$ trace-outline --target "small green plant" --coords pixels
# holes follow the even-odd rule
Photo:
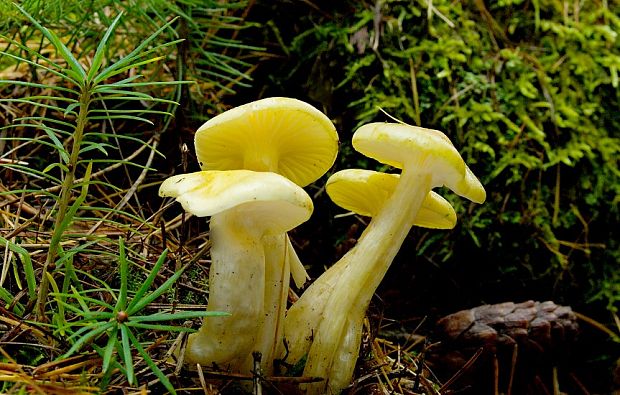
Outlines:
[[[102,288],[79,291],[74,287],[67,293],[55,292],[51,293],[58,303],[58,311],[61,315],[65,309],[74,314],[76,319],[68,322],[62,317],[55,321],[65,323],[57,326],[56,333],[71,333],[67,338],[72,344],[71,348],[59,358],[67,358],[86,347],[91,345],[102,358],[102,370],[105,376],[109,376],[116,367],[125,374],[130,385],[135,385],[137,380],[134,368],[133,348],[140,356],[169,392],[174,394],[175,390],[167,377],[147,353],[139,339],[138,331],[142,330],[176,332],[195,332],[190,328],[167,324],[171,321],[192,319],[202,317],[224,316],[228,314],[210,311],[162,312],[143,314],[144,308],[169,290],[183,272],[184,268],[178,271],[153,291],[149,291],[167,256],[167,249],[163,252],[138,290],[131,296],[128,289],[129,273],[129,260],[127,256],[124,241],[119,239],[119,258],[120,288],[116,291],[103,282]],[[115,304],[105,303],[106,297],[93,297],[88,295],[94,292],[100,293],[104,289]]]
[[[248,82],[253,65],[237,58],[239,53],[253,49],[234,40],[235,31],[248,25],[233,13],[247,7],[244,1],[224,4],[202,0],[131,2],[108,0],[93,3],[76,0],[40,2],[0,0],[0,189],[0,248],[5,252],[0,277],[0,301],[15,325],[26,319],[32,326],[47,326],[55,336],[38,335],[32,347],[18,344],[34,340],[26,333],[10,340],[6,347],[16,347],[17,352],[9,354],[17,365],[40,365],[61,354],[53,364],[74,360],[71,354],[93,352],[103,359],[104,382],[97,382],[103,392],[113,372],[122,372],[131,386],[137,382],[134,364],[147,364],[170,393],[175,391],[152,359],[153,351],[148,347],[150,335],[158,330],[187,332],[168,321],[219,314],[215,313],[144,313],[144,308],[161,294],[174,294],[173,305],[178,304],[177,295],[171,288],[183,269],[158,288],[152,285],[166,270],[164,247],[173,248],[176,268],[186,267],[189,261],[183,245],[165,231],[164,222],[155,211],[148,189],[157,187],[160,176],[149,179],[162,155],[158,150],[161,139],[179,139],[180,133],[161,138],[167,130],[187,130],[187,122],[195,116],[206,116],[210,108],[224,106],[221,98]],[[136,270],[128,272],[128,252],[138,245],[144,250],[132,256]],[[134,277],[142,279],[138,271],[148,272],[147,281],[136,286],[135,296],[131,290]],[[99,374],[82,367],[85,380],[99,380]],[[116,270],[100,270],[120,263],[121,284],[116,286]],[[31,375],[31,382],[46,385],[46,380]],[[2,389],[19,389],[19,385],[9,384]],[[189,52],[199,51],[201,56],[189,56]]]
[[[161,60],[156,52],[179,42],[175,41],[150,46],[160,33],[170,27],[174,20],[168,22],[144,40],[131,52],[117,61],[105,66],[108,46],[121,19],[121,13],[108,26],[87,67],[80,61],[54,32],[43,26],[19,5],[14,5],[49,42],[59,59],[44,56],[28,46],[12,38],[1,36],[10,45],[1,55],[30,66],[33,71],[52,76],[55,83],[43,84],[39,82],[0,80],[0,85],[11,84],[42,92],[21,98],[0,99],[4,103],[24,103],[32,106],[41,115],[20,117],[9,128],[13,129],[19,127],[44,131],[46,139],[38,143],[53,147],[59,158],[58,162],[52,162],[41,170],[16,162],[8,163],[7,167],[33,177],[46,179],[57,185],[59,194],[55,195],[49,190],[44,191],[57,201],[52,232],[39,286],[36,309],[39,319],[44,319],[49,283],[50,266],[58,266],[65,255],[74,255],[60,246],[67,231],[77,218],[78,210],[83,209],[89,190],[93,165],[102,161],[87,158],[95,151],[106,155],[113,146],[107,141],[117,141],[125,137],[116,134],[113,125],[111,133],[101,132],[93,128],[93,124],[127,120],[152,123],[146,116],[153,115],[171,116],[171,112],[149,107],[134,110],[117,108],[117,104],[137,100],[153,104],[177,105],[174,101],[155,97],[135,89],[152,86],[179,85],[179,81],[140,81],[145,78],[139,74],[120,79],[127,71]],[[12,137],[5,137],[5,141],[24,141],[28,144],[38,142],[28,137]],[[66,137],[70,143],[63,145],[58,136]],[[73,196],[76,186],[82,190],[77,198]],[[65,117],[59,120],[60,113]],[[17,50],[10,51],[11,46]]]

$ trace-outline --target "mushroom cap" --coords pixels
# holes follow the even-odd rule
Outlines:
[[[328,180],[326,186],[327,193],[336,205],[361,215],[372,217],[376,215],[385,202],[393,192],[399,180],[400,176],[396,174],[389,174],[369,170],[353,169],[347,169],[333,174]],[[452,229],[456,225],[457,219],[456,213],[448,201],[435,192],[430,191],[417,214],[413,225],[427,228],[440,229]]]
[[[301,186],[305,186],[321,177],[334,163],[338,149],[338,136],[334,125],[327,116],[309,104],[299,100],[285,97],[272,97],[251,102],[231,109],[212,118],[199,128],[195,136],[195,148],[201,170],[223,170],[242,169],[277,172]]]
[[[359,152],[380,162],[402,169],[406,163],[416,162],[416,166],[424,162],[427,171],[433,174],[433,187],[446,186],[457,194],[477,203],[482,203],[487,196],[483,186],[467,166],[460,155],[447,136],[439,131],[398,123],[384,123],[378,122],[364,125],[355,132],[353,138],[353,147]]]
[[[285,232],[306,221],[310,216],[313,210],[313,204],[311,199],[303,189],[283,176],[269,172],[257,172],[246,170],[235,170],[223,171],[211,170],[178,175],[166,179],[159,188],[159,196],[164,197],[174,197],[183,207],[186,211],[200,217],[207,216],[212,216],[224,211],[235,208],[243,216],[257,219],[256,224],[275,233]]]

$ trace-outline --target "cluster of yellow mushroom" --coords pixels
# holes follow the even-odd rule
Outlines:
[[[334,125],[325,115],[309,104],[295,99],[276,97],[253,102],[234,108],[211,119],[199,128],[195,136],[196,155],[202,171],[174,176],[164,181],[160,188],[159,195],[175,197],[185,210],[197,216],[210,216],[211,260],[208,310],[228,312],[231,316],[205,319],[199,331],[189,336],[185,354],[185,362],[239,372],[249,372],[253,365],[252,352],[262,352],[263,372],[272,373],[273,360],[283,352],[283,328],[290,274],[298,287],[303,285],[308,277],[285,232],[309,219],[313,209],[311,198],[301,187],[318,179],[333,165],[338,151],[338,136]]]
[[[307,275],[285,232],[308,220],[313,210],[312,201],[302,187],[318,179],[333,165],[338,149],[338,138],[334,125],[323,113],[306,103],[291,98],[267,98],[238,107],[212,118],[195,133],[196,153],[203,171],[170,177],[160,186],[160,195],[176,198],[187,211],[199,216],[210,216],[211,258],[208,311],[227,311],[231,316],[207,318],[198,332],[189,336],[184,361],[248,374],[252,368],[252,352],[262,353],[262,372],[272,374],[274,359],[285,359],[286,364],[297,365],[305,360],[304,376],[323,378],[322,382],[306,384],[303,390],[309,394],[337,393],[350,384],[358,355],[364,316],[373,295],[413,225],[450,230],[456,223],[456,215],[449,202],[430,190],[445,185],[459,195],[479,203],[485,201],[485,191],[448,138],[442,132],[398,123],[372,123],[360,127],[353,135],[353,147],[364,155],[402,170],[400,174],[388,174],[358,169],[343,170],[332,175],[326,185],[327,194],[341,207],[373,218],[356,246],[318,278],[287,311],[286,306],[290,274],[298,287],[306,281]]]

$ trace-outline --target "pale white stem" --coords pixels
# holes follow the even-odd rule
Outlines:
[[[260,235],[255,232],[255,227],[246,217],[234,215],[236,210],[232,209],[210,217],[210,233],[213,244],[211,251],[212,264],[210,270],[208,311],[229,312],[231,316],[221,317],[205,318],[199,331],[189,336],[185,357],[187,363],[199,363],[207,368],[216,365],[224,369],[238,370],[246,357],[251,353],[256,340],[256,325],[264,308],[265,258]]]
[[[331,370],[328,379],[331,388],[344,388],[350,384],[353,372],[358,356],[361,342],[363,325],[365,314],[367,307],[360,304],[356,306],[352,306],[352,309],[357,309],[357,311],[351,311],[345,324],[344,332],[341,338],[338,350],[333,360]]]
[[[293,304],[286,314],[284,326],[285,340],[287,344],[287,352],[281,355],[282,358],[286,357],[286,362],[290,364],[294,365],[301,361],[307,354],[313,339],[313,334],[322,318],[326,303],[334,290],[342,273],[347,261],[341,260],[332,266],[309,286],[304,292],[298,301]]]
[[[283,328],[290,277],[289,259],[286,233],[278,235],[267,235],[262,238],[265,255],[265,280],[264,309],[258,322],[256,333],[256,343],[252,350],[262,352],[261,369],[264,374],[273,374],[273,360],[280,355],[283,344]],[[245,371],[249,372],[253,366],[253,359],[251,355],[245,361]]]
[[[308,394],[322,394],[326,385],[333,391],[338,392],[350,382],[357,357],[357,350],[351,350],[351,340],[360,339],[364,314],[373,295],[405,239],[426,196],[431,189],[432,178],[430,174],[406,170],[416,168],[412,166],[404,169],[400,180],[393,193],[360,238],[357,245],[338,262],[334,265],[335,271],[341,273],[329,275],[332,289],[322,310],[318,324],[312,332],[312,343],[309,350],[304,375],[327,378],[325,383],[308,385]]]

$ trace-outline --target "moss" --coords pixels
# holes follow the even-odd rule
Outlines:
[[[617,4],[588,3],[572,5],[566,10],[556,2],[543,0],[535,2],[503,1],[487,5],[480,1],[465,3],[435,0],[430,15],[425,2],[387,1],[371,4],[318,2],[319,9],[258,3],[253,10],[255,19],[272,18],[276,9],[292,17],[272,20],[260,40],[275,53],[283,53],[276,63],[267,62],[255,74],[255,85],[262,95],[292,94],[317,103],[336,121],[343,145],[337,168],[363,167],[376,169],[378,164],[365,160],[348,146],[352,132],[364,122],[389,119],[380,110],[406,122],[445,131],[488,189],[488,202],[475,210],[452,196],[447,196],[459,211],[460,225],[448,239],[417,231],[413,235],[424,239],[424,255],[435,262],[498,268],[469,274],[462,281],[474,281],[482,287],[504,281],[516,295],[527,292],[513,276],[516,271],[531,276],[533,284],[543,280],[542,297],[555,297],[559,302],[583,304],[583,294],[602,300],[609,308],[620,301],[620,293],[611,290],[609,272],[615,270],[620,254],[613,235],[618,225],[620,188],[618,163],[620,118],[617,109],[620,104],[618,84],[620,13]],[[484,298],[484,291],[469,295],[471,303]],[[277,45],[273,35],[276,31],[281,35]],[[465,257],[457,251],[469,251]]]

